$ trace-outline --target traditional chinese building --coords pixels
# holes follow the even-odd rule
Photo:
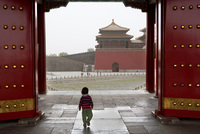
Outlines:
[[[123,27],[117,25],[113,19],[111,24],[103,28],[99,29],[99,31],[100,35],[96,36],[96,41],[97,39],[98,45],[96,46],[95,59],[95,70],[98,71],[110,71],[114,72],[131,71],[145,70],[146,66],[145,62],[146,60],[146,50],[142,48],[144,45],[135,46],[133,41],[131,41],[132,35],[128,35],[127,32],[131,29]]]

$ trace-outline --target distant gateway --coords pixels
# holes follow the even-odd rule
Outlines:
[[[130,29],[117,25],[113,19],[111,24],[103,28],[99,29],[99,31],[100,35],[96,36],[96,41],[97,39],[98,45],[96,46],[95,59],[95,71],[100,71],[106,72],[104,71],[111,72],[115,72],[136,71],[142,71],[146,69],[146,50],[144,46],[144,40],[134,40],[132,41],[130,40],[133,36],[126,34]],[[144,36],[140,37],[141,38]]]

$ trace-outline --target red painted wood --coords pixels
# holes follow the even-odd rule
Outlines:
[[[200,21],[200,9],[196,8],[200,1],[194,0],[189,0],[191,1],[183,0],[181,3],[177,1],[173,1],[167,0],[165,7],[165,16],[166,16],[164,28],[165,28],[165,46],[164,50],[165,54],[164,57],[165,77],[164,82],[169,84],[165,84],[165,88],[164,92],[165,96],[184,98],[194,98],[199,99],[200,95],[199,88],[195,87],[196,83],[199,83],[200,69],[195,66],[200,63],[199,60],[200,53],[200,49],[195,46],[200,43],[200,29],[196,28]],[[194,9],[189,9],[189,5],[194,5]],[[174,31],[173,27],[176,24],[178,28]],[[193,28],[191,30],[187,27],[192,24]],[[193,47],[191,49],[187,46],[192,43]],[[185,86],[183,88],[179,85],[184,82]],[[178,10],[173,10],[173,6],[177,6]],[[185,6],[185,10],[180,10],[181,6]],[[173,87],[173,83],[178,83],[177,87]],[[193,86],[191,88],[187,86],[190,82]],[[185,25],[185,29],[181,29],[181,25]],[[180,67],[181,63],[182,64],[186,65],[182,68]],[[183,48],[179,47],[183,44],[186,46]],[[174,64],[177,64],[177,68],[173,67]],[[173,48],[173,45],[177,45],[177,48]],[[188,65],[190,64],[194,65],[190,68]],[[173,91],[177,91],[175,95]]]
[[[170,110],[166,109],[165,111],[164,109],[163,115],[168,116],[181,117],[196,118],[200,118],[200,116],[199,111],[195,111],[183,110]]]
[[[147,68],[146,66],[146,90],[150,92],[154,92],[154,35],[155,37],[154,32],[155,15],[155,5],[148,5],[147,12],[147,44],[146,42],[147,52],[146,57],[147,57],[146,64]]]
[[[0,0],[0,19],[1,17],[0,26],[0,62],[1,60],[0,67],[0,101],[7,100],[25,99],[30,98],[34,98],[36,102],[35,101],[35,105],[37,105],[37,98],[36,75],[36,68],[35,64],[37,59],[35,54],[36,52],[35,23],[35,0]],[[0,120],[4,120],[21,118],[28,117],[33,117],[36,112],[36,108],[34,111],[30,111],[25,115],[24,112],[12,113],[5,113],[4,114],[0,113]],[[8,25],[8,29],[4,29],[4,25]],[[24,30],[20,30],[20,26],[24,26]],[[12,26],[16,26],[16,29],[12,30]],[[3,7],[5,4],[7,7],[5,10]],[[23,7],[23,10],[20,10],[19,7]],[[20,49],[21,46],[24,46],[24,49]],[[6,50],[4,46],[9,46]],[[22,64],[25,68],[20,68]],[[6,70],[5,65],[9,66]],[[25,85],[22,89],[21,85]],[[15,8],[11,9],[12,5]],[[2,109],[6,106],[1,106]],[[17,68],[13,68],[14,65]],[[7,84],[8,88],[5,88]],[[13,87],[14,84],[17,87]],[[15,46],[15,48],[12,47]]]
[[[20,119],[23,118],[31,118],[35,117],[35,112],[32,110],[28,111],[17,112],[5,113],[1,113],[0,116],[1,121],[4,120]]]
[[[154,62],[154,77],[155,75],[154,80],[154,86],[155,94],[158,98],[158,89],[157,86],[158,88],[157,83],[157,77],[158,79],[157,74],[157,59],[155,57]]]
[[[39,66],[38,70],[39,76],[38,78],[39,82],[38,81],[39,87],[39,93],[42,94],[46,93],[46,42],[45,37],[46,39],[45,34],[45,18],[44,5],[42,4],[38,4],[38,9],[37,7],[38,13],[38,39],[39,49],[39,53],[38,66]]]
[[[156,59],[157,65],[156,63],[157,67],[156,70],[157,74],[156,76],[157,78],[156,85],[158,97],[158,110],[157,114],[160,115],[162,114],[162,104],[163,104],[162,100],[163,96],[162,98],[163,92],[163,40],[164,42],[163,35],[164,34],[163,27],[163,20],[164,16],[163,15],[163,5],[164,5],[162,0],[157,0],[156,6],[157,14],[156,23],[157,29],[156,27],[157,33],[157,48],[156,46],[157,50]]]
[[[200,49],[195,46],[200,43],[200,29],[196,28],[200,21],[200,13],[199,15],[200,9],[196,7],[199,3],[199,0],[189,0],[191,1],[186,0],[178,1],[166,0],[164,7],[164,21],[163,25],[164,31],[163,29],[164,34],[163,39],[163,68],[164,76],[162,80],[163,84],[162,94],[162,98],[166,97],[173,98],[200,99],[200,91],[199,93],[200,87],[195,86],[197,85],[195,84],[200,83],[199,79],[200,73],[200,69],[196,65],[200,63],[199,61],[200,53]],[[200,118],[200,111],[180,110],[167,109],[163,109],[163,115],[166,116],[186,117],[193,118]],[[188,7],[192,5],[194,7],[191,9]],[[173,8],[175,5],[177,8],[175,11]],[[190,29],[188,26],[190,25],[194,26]],[[175,63],[178,67],[173,67]],[[185,83],[182,88],[181,83]],[[188,84],[192,84],[192,87],[188,86]],[[176,25],[177,29],[172,28]],[[184,25],[185,26],[183,29],[180,27]],[[184,67],[181,67],[181,64],[184,64]],[[189,64],[192,64],[192,67],[189,67]],[[185,47],[181,48],[184,43]],[[184,9],[180,8],[184,5]],[[189,47],[190,43],[192,46],[191,48]],[[176,82],[176,86],[172,85]],[[174,46],[175,45],[178,47],[174,48]]]

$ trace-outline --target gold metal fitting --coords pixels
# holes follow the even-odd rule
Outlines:
[[[15,30],[16,28],[16,26],[12,26],[12,30]]]
[[[5,45],[4,48],[7,49],[8,49],[8,45]]]
[[[22,85],[20,86],[23,88],[26,86]]]
[[[175,6],[174,5],[173,10],[177,10],[177,6]]]
[[[3,8],[6,9],[8,8],[7,5],[4,5]]]
[[[8,29],[8,26],[6,25],[4,25],[4,29]]]
[[[182,24],[181,29],[184,29],[186,27],[183,25]]]
[[[182,44],[181,47],[182,48],[184,48],[186,46]]]
[[[175,48],[177,48],[177,45],[172,46]]]
[[[23,9],[24,8],[20,6],[19,8],[22,12]]]
[[[173,105],[176,105],[178,103],[174,102],[173,101]]]
[[[200,24],[199,25],[198,23],[197,28],[200,29]]]
[[[193,9],[193,6],[191,5],[190,4],[189,9]]]
[[[181,83],[181,87],[184,87],[184,83]]]
[[[15,104],[12,106],[15,108],[18,106]]]
[[[6,108],[9,108],[9,105],[6,105]]]
[[[11,9],[14,10],[15,10],[15,6],[11,6]]]
[[[177,64],[172,65],[176,68],[177,66]]]
[[[10,87],[7,85],[4,87],[7,89]]]
[[[24,107],[26,105],[23,103],[22,102],[21,107]]]
[[[195,65],[198,67],[196,68],[200,68],[200,64]]]
[[[16,69],[18,67],[15,65],[13,65],[13,68]]]
[[[16,49],[16,46],[14,45],[11,47],[14,49]]]
[[[200,4],[199,5],[198,3],[197,8],[200,8]]]
[[[24,30],[24,27],[22,26],[20,26],[20,30]]]
[[[188,27],[189,29],[193,29],[191,28],[194,26],[190,25]]]
[[[24,46],[22,45],[21,44],[20,49],[24,49]]]
[[[192,64],[189,64],[190,69],[192,66]]]
[[[198,83],[197,82],[196,87],[200,87],[200,84]]]
[[[7,69],[10,67],[7,65],[4,66],[6,70]]]
[[[184,103],[182,102],[179,104],[182,106],[184,106]]]
[[[187,105],[190,107],[193,105],[190,103]]]
[[[24,65],[21,65],[21,68],[24,68]]]
[[[200,48],[200,45],[198,44],[195,46],[198,48]]]
[[[183,6],[180,8],[183,10],[186,8]]]
[[[184,66],[184,64],[181,64],[182,69]]]
[[[193,84],[188,84],[189,87],[193,86],[191,85]]]
[[[200,105],[198,102],[196,105],[196,107],[199,107]]]
[[[177,83],[173,83],[173,86],[177,86]]]
[[[18,85],[13,85],[13,88],[16,88],[17,86]]]
[[[174,24],[173,29],[177,29],[177,26],[175,25]]]
[[[188,47],[191,48],[194,46],[191,44],[189,44]]]

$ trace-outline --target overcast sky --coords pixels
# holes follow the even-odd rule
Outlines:
[[[46,20],[46,49],[47,55],[55,53],[55,54],[59,54],[61,52],[67,52],[68,54],[72,54],[86,52],[88,48],[95,48],[95,44],[97,46],[96,37],[99,33],[100,28],[108,26],[114,18],[115,23],[123,27],[130,28],[130,30],[127,34],[134,36],[133,40],[144,33],[138,31],[146,26],[146,13],[140,12],[142,11],[138,9],[134,9],[130,7],[125,7],[122,2],[81,2],[83,3],[77,2],[69,2],[67,7],[62,7],[57,9],[53,9],[49,12],[45,14]]]

